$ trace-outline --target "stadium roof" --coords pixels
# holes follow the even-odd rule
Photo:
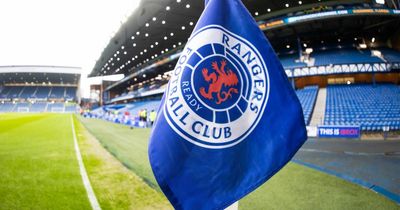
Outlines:
[[[204,1],[194,0],[151,0],[143,1],[139,7],[110,41],[95,65],[90,76],[98,76],[118,74],[130,75],[175,53],[181,49],[187,40],[204,7]],[[295,24],[287,24],[280,27],[272,27],[264,29],[267,35],[275,49],[285,49],[298,41],[296,39],[300,37],[307,42],[324,39],[328,41],[335,39],[351,39],[367,35],[378,36],[390,36],[399,26],[398,14],[386,14],[382,12],[367,12],[362,13],[353,13],[348,15],[326,16],[315,18],[303,19]],[[361,5],[372,2],[367,0],[335,1],[308,0],[304,1],[288,1],[284,2],[276,0],[243,0],[243,2],[259,23],[286,17],[295,16],[299,13],[314,12],[322,7],[340,5],[338,9],[347,5]]]
[[[47,84],[60,84],[77,85],[79,81],[81,74],[81,68],[75,67],[51,66],[0,66],[0,84],[6,85],[15,84],[33,84],[38,85]]]
[[[322,18],[312,19],[296,24],[288,25],[284,27],[276,27],[265,31],[266,35],[275,49],[285,49],[288,45],[292,49],[297,49],[297,38],[299,38],[302,43],[306,43],[310,46],[317,46],[322,44],[327,45],[339,45],[343,43],[347,43],[354,42],[354,44],[358,44],[362,42],[366,42],[370,44],[372,38],[376,37],[376,41],[385,42],[399,30],[400,26],[400,15],[383,15],[379,13],[375,13],[373,14],[356,14]],[[378,46],[368,45],[372,47],[376,47]]]
[[[128,75],[144,66],[170,54],[173,49],[178,50],[187,40],[195,24],[204,8],[204,1],[200,0],[147,0],[141,2],[141,4],[122,26],[109,43],[96,63],[90,75],[90,77],[117,74],[122,73]],[[311,0],[289,1],[283,2],[279,0],[243,0],[243,2],[252,14],[258,20],[262,20],[287,14],[300,10],[326,5],[357,3],[369,3],[369,0],[360,0],[346,1],[342,0],[332,1]]]
[[[50,73],[71,74],[81,74],[81,70],[82,71],[80,67],[75,67],[55,66],[40,66],[34,65],[36,66],[29,66],[25,65],[23,66],[0,66],[0,73]]]

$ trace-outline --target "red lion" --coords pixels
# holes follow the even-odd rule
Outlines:
[[[220,69],[217,62],[212,62],[212,67],[216,72],[208,74],[208,69],[203,67],[202,72],[204,79],[208,82],[212,81],[208,88],[208,92],[207,93],[204,87],[200,87],[200,94],[204,97],[208,99],[213,99],[213,93],[217,93],[217,104],[220,104],[225,101],[230,97],[232,97],[231,93],[238,93],[238,89],[232,87],[238,84],[238,78],[236,74],[229,69],[225,72],[226,61],[222,59]],[[231,87],[228,91],[222,91],[223,86],[227,87]]]

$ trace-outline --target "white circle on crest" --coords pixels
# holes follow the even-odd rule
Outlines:
[[[268,70],[262,57],[258,50],[250,42],[220,26],[211,25],[200,29],[194,33],[183,50],[175,68],[173,72],[165,94],[164,115],[171,128],[180,136],[184,139],[198,146],[213,149],[221,149],[233,146],[244,140],[254,129],[260,121],[266,107],[269,95],[269,81]],[[187,64],[190,56],[203,46],[209,44],[219,44],[225,46],[225,58],[227,49],[236,54],[235,58],[239,58],[244,66],[244,71],[248,71],[249,79],[252,83],[248,85],[250,95],[245,99],[247,108],[243,110],[239,107],[241,114],[236,120],[223,123],[217,123],[215,119],[217,111],[208,106],[207,109],[211,109],[213,113],[212,121],[206,120],[195,111],[193,110],[202,106],[206,107],[196,93],[193,94],[198,106],[190,108],[192,105],[187,103],[182,92],[181,82],[183,70],[187,71],[189,65]],[[240,51],[231,48],[240,44]],[[206,58],[202,58],[198,63],[202,62]],[[227,115],[229,120],[229,113],[227,110]],[[256,72],[254,67],[258,67]],[[193,67],[191,71],[196,70]],[[188,81],[192,84],[194,81]],[[235,106],[240,106],[236,103]]]

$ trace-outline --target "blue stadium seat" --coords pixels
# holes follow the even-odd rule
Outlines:
[[[16,112],[29,112],[30,106],[30,104],[26,102],[20,102],[22,103],[17,103],[13,111]]]
[[[50,112],[63,112],[65,109],[64,103],[48,103],[47,107],[47,111]]]
[[[385,48],[383,49],[379,49],[379,50],[382,54],[385,59],[389,62],[400,62],[400,52],[393,49]]]
[[[7,98],[18,98],[23,90],[25,88],[21,86],[10,86],[9,88],[11,89],[8,91]]]
[[[293,54],[289,55],[283,55],[279,57],[280,60],[284,68],[284,69],[288,69],[304,67],[308,66],[306,64],[306,63],[301,62],[297,62],[295,61],[299,59],[299,55],[297,54]]]
[[[35,94],[35,98],[43,99],[47,99],[49,96],[49,92],[50,94],[51,87],[38,87],[36,92]]]
[[[75,105],[67,105],[69,106],[65,106],[65,112],[72,113],[77,111],[77,106]]]
[[[0,112],[12,112],[14,109],[16,105],[14,103],[10,102],[3,102],[5,103],[0,103]]]
[[[11,87],[7,86],[3,87],[3,88],[0,92],[0,99],[3,99],[8,98],[8,94],[11,89]]]
[[[52,87],[49,98],[54,98],[58,99],[60,98],[64,98],[65,94],[65,88],[63,87]]]
[[[77,88],[75,87],[67,87],[65,93],[65,98],[68,100],[74,100],[76,97]]]
[[[147,109],[148,113],[149,114],[151,110],[153,110],[157,111],[160,105],[161,100],[154,100],[150,101],[138,102],[132,104],[130,104],[134,106],[130,107],[128,111],[129,111],[131,115],[138,115],[138,112],[143,109]]]
[[[37,87],[27,86],[25,86],[22,91],[19,97],[20,98],[28,99],[29,98],[33,98],[34,94],[37,90]]]
[[[47,104],[47,102],[38,102],[31,104],[30,108],[30,112],[44,112],[46,108]]]
[[[27,86],[8,86],[0,87],[0,99],[2,99],[0,102],[0,112],[43,112],[47,111],[60,112],[76,112],[77,105],[69,103],[67,107],[63,102],[59,102],[64,99],[69,100],[76,100],[76,95],[77,87],[61,87],[39,86],[31,86],[30,87],[28,83]],[[50,98],[53,100],[59,103],[49,103],[48,98]]]
[[[362,63],[366,63],[383,62],[383,60],[377,57],[373,57],[370,50],[358,50],[354,48],[349,48],[347,49],[340,49],[320,51],[317,51],[311,54],[311,57],[315,59],[315,61],[314,65],[316,66],[336,64],[347,64]]]
[[[297,90],[296,93],[299,99],[302,106],[304,117],[304,118],[306,125],[308,125],[311,119],[311,117],[314,107],[318,91],[318,86],[308,86],[310,87],[306,87],[303,89]]]
[[[327,87],[327,97],[324,123],[327,125],[359,125],[362,130],[373,131],[381,131],[383,127],[388,126],[393,130],[397,130],[396,125],[400,125],[400,89],[398,86],[391,84],[379,84],[375,86],[369,84],[365,85],[332,85]]]
[[[66,98],[71,100],[76,99],[76,94],[77,88],[75,87],[46,87],[42,86],[38,87],[32,86],[6,86],[1,90],[0,94],[0,98],[5,99],[3,98],[10,99],[19,98],[26,99],[30,98],[45,99],[50,98],[61,99]]]

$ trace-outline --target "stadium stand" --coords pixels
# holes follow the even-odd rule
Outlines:
[[[297,90],[296,93],[299,99],[302,106],[304,117],[305,123],[307,126],[310,122],[310,121],[315,104],[318,91],[318,86],[308,86],[310,87],[306,87],[303,89]]]
[[[89,113],[87,113],[83,116],[102,119],[116,123],[127,124],[125,125],[140,127],[146,127],[146,123],[145,123],[139,119],[139,111],[146,109],[148,117],[149,117],[152,110],[158,111],[159,106],[160,104],[160,100],[150,100],[146,101],[140,101],[127,104],[106,105],[106,106],[99,107],[93,110]]]
[[[299,61],[299,55],[293,54],[291,55],[280,56],[279,58],[284,68],[287,69],[295,68],[306,67],[306,63],[304,63]]]
[[[16,87],[9,87],[9,90],[6,96],[4,97],[7,98],[19,98],[20,95],[24,87],[18,86]]]
[[[28,86],[24,87],[24,88],[19,97],[22,98],[26,99],[31,98],[32,98],[34,94],[37,90],[37,87],[31,87]]]
[[[26,102],[19,102],[21,103],[17,103],[14,109],[14,111],[21,112],[29,112],[30,108],[30,104]]]
[[[75,112],[77,107],[75,103],[70,103],[66,105],[63,100],[75,101],[75,96],[76,88],[56,88],[56,94],[52,94],[52,100],[60,101],[61,102],[47,101],[48,94],[50,93],[51,87],[35,87],[31,88],[15,87],[5,87],[0,94],[0,99],[7,101],[1,101],[0,106],[0,112]],[[18,96],[19,97],[14,98],[9,96]],[[65,96],[60,94],[65,92]]]
[[[1,104],[0,105],[0,112],[12,112],[14,110],[15,104],[11,102],[5,102]]]
[[[280,55],[279,58],[285,70],[286,69],[290,69],[306,67],[330,65],[345,64],[373,63],[381,63],[385,61],[391,63],[396,62],[400,62],[400,52],[393,49],[387,48],[375,49],[381,53],[383,57],[372,56],[372,49],[367,49],[361,50],[357,49],[352,46],[346,48],[338,49],[338,46],[333,46],[329,48],[323,47],[316,47],[317,50],[313,52],[310,56],[314,61],[311,66],[306,63],[301,61],[300,62],[299,54],[290,54]]]
[[[388,127],[392,130],[400,130],[400,87],[393,84],[379,84],[375,85],[369,84],[360,84],[358,85],[330,85],[327,89],[327,102],[325,112],[325,125],[331,125],[360,126],[363,131],[381,131],[384,127]],[[122,118],[125,112],[129,112],[131,116],[137,116],[139,111],[143,109],[147,109],[148,113],[152,110],[158,110],[160,104],[160,100],[151,100],[147,101],[142,101],[126,104],[106,105],[91,112],[101,119],[105,113],[114,113],[116,117],[108,118],[114,120],[117,118]],[[297,90],[296,93],[303,108],[305,124],[309,124],[315,104],[317,95],[319,90],[318,86],[309,86],[302,89]],[[122,123],[122,120],[117,121]]]
[[[18,84],[18,86],[14,85],[8,85],[0,87],[0,112],[77,112],[77,107],[76,103],[77,99],[77,88],[68,86],[67,87],[55,86],[47,86],[31,85],[23,86],[23,84]]]
[[[0,93],[1,98],[7,98],[11,99],[16,98],[24,99],[33,98],[45,99],[50,98],[60,99],[73,100],[76,98],[76,94],[77,88],[75,87],[61,87],[31,86],[23,86],[25,87],[17,86],[6,86]]]
[[[298,7],[288,3],[284,8],[267,7],[272,1],[243,1],[254,16],[278,56],[303,108],[305,124],[313,126],[326,125],[360,125],[364,131],[380,131],[385,126],[391,126],[392,130],[397,129],[400,115],[398,107],[400,102],[398,90],[399,79],[400,61],[399,40],[388,37],[396,37],[400,22],[396,16],[398,12],[397,7],[387,4],[382,5],[371,2],[332,2],[327,3],[318,1],[304,2]],[[89,77],[113,75],[117,73],[126,75],[123,79],[113,82],[104,82],[99,90],[102,106],[91,112],[95,115],[107,115],[106,120],[111,120],[128,114],[135,117],[141,109],[157,110],[170,72],[174,69],[184,45],[192,30],[178,30],[171,28],[167,30],[173,37],[164,39],[165,30],[151,24],[135,24],[138,18],[150,19],[159,17],[148,14],[135,13],[128,20],[127,27],[121,27],[111,40],[124,40],[116,44],[112,42],[106,47],[97,61]],[[189,10],[182,10],[181,19],[162,16],[162,20],[172,24],[181,24],[189,14],[195,16],[200,14],[193,8],[204,7],[203,3],[192,1]],[[150,39],[143,37],[147,32],[152,35]],[[362,84],[369,83],[364,85],[336,85],[339,84]],[[178,11],[182,5],[178,4],[174,6]],[[373,84],[387,82],[392,84],[379,84],[373,87]],[[370,25],[376,26],[376,30],[371,30]],[[142,34],[136,33],[143,30],[147,31]],[[165,1],[165,6],[173,7]],[[146,51],[146,55],[136,56]],[[286,9],[282,13],[279,9]],[[196,26],[194,22],[189,26]],[[358,97],[351,98],[354,94]],[[161,44],[158,40],[164,40]]]
[[[64,112],[65,110],[65,108],[64,103],[50,103],[46,106],[48,107],[47,110],[49,112]]]
[[[138,112],[143,109],[147,109],[148,111],[148,115],[151,110],[155,110],[157,111],[159,107],[161,101],[159,100],[154,100],[152,101],[138,102],[131,104],[134,106],[128,109],[131,115],[137,115]]]
[[[47,99],[49,95],[50,91],[50,87],[38,87],[35,95],[35,98],[43,99]]]
[[[36,112],[34,113],[41,112],[61,112],[72,113],[77,111],[77,105],[73,103],[72,104],[44,102],[34,102],[36,103],[22,102],[18,103],[14,102],[2,102],[4,103],[0,103],[0,112]]]
[[[387,62],[400,62],[400,52],[392,49],[386,48],[382,49],[379,49],[379,50],[382,54],[384,58],[385,58]]]
[[[334,64],[347,64],[362,63],[366,63],[383,62],[380,58],[372,56],[370,50],[345,49],[340,49],[342,50],[332,50],[320,51],[312,53],[311,57],[315,58],[315,66],[329,65]]]
[[[64,98],[67,100],[74,100],[76,96],[77,89],[74,87],[66,87]]]
[[[65,112],[72,113],[72,112],[76,112],[76,105],[66,105],[65,108]]]
[[[140,85],[133,86],[131,90],[128,92],[124,92],[119,95],[117,94],[113,100],[111,101],[113,102],[121,100],[129,99],[137,97],[143,97],[155,94],[161,94],[164,92],[166,85],[168,82],[167,78],[162,80],[157,80]]]
[[[46,111],[47,103],[43,102],[37,102],[32,104],[31,103],[30,110],[28,111],[33,112],[44,112]]]
[[[4,87],[0,92],[0,98],[3,99],[7,98],[8,92],[9,94],[10,88],[8,87]]]
[[[52,87],[50,91],[50,95],[49,98],[64,98],[65,94],[65,88],[63,87]]]
[[[375,86],[368,84],[363,84],[361,85],[332,85],[327,87],[327,102],[325,116],[325,125],[360,125],[362,130],[371,131],[377,131],[382,130],[383,127],[388,127],[392,130],[400,130],[400,87],[392,84],[378,84]]]

